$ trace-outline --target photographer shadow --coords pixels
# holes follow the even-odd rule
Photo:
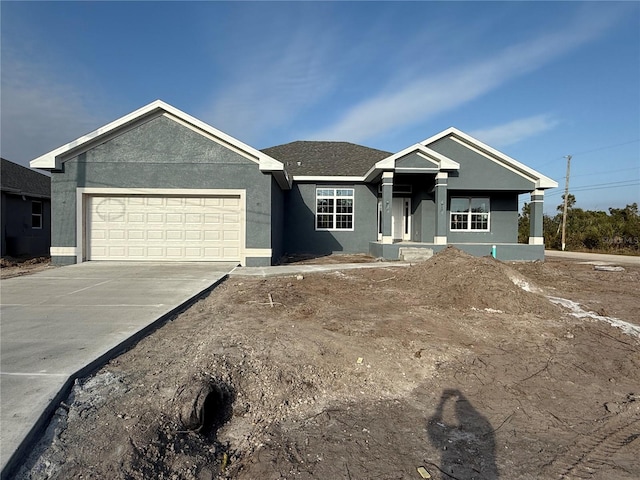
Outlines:
[[[438,405],[433,415],[427,422],[427,431],[432,445],[441,452],[441,461],[439,469],[444,474],[442,478],[453,479],[485,479],[489,480],[498,479],[499,475],[496,463],[496,445],[493,427],[487,419],[477,411],[459,390],[449,389],[443,391]]]

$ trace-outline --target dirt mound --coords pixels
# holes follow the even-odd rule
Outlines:
[[[557,314],[557,309],[551,305],[534,283],[508,265],[491,257],[474,257],[454,247],[449,246],[428,260],[411,266],[398,276],[398,282],[409,284],[422,284],[425,297],[436,307],[466,310],[471,309],[484,310],[489,312],[520,313],[533,313],[538,315]]]
[[[37,265],[35,264],[47,263],[50,261],[49,257],[18,258],[9,256],[4,257],[0,258],[0,268],[13,267],[23,265],[21,266]]]
[[[0,258],[0,278],[4,279],[35,273],[46,269],[51,268],[49,257],[37,257],[19,258],[8,256]]]

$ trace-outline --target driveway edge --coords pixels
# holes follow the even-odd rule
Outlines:
[[[229,277],[229,273],[218,278],[215,282],[189,298],[155,320],[134,333],[129,337],[107,351],[88,364],[69,376],[59,391],[52,399],[19,445],[9,458],[0,473],[0,479],[9,480],[15,475],[25,459],[31,447],[35,444],[50,422],[61,401],[68,396],[76,380],[90,375],[105,365],[112,359],[129,349],[133,345],[160,327],[172,317],[189,307],[224,281]]]

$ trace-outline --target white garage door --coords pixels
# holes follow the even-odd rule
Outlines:
[[[197,197],[136,195],[132,196],[90,196],[87,205],[87,260],[180,261],[241,261],[241,202],[238,196]]]

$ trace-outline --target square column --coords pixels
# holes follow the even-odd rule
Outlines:
[[[382,244],[389,244],[393,243],[392,230],[392,214],[393,192],[393,172],[383,172],[382,177]]]
[[[435,227],[434,244],[441,245],[446,245],[447,243],[448,220],[447,213],[447,198],[448,172],[440,172],[436,175],[435,192],[435,204],[436,210]]]
[[[534,245],[544,245],[543,226],[543,216],[544,194],[544,190],[535,190],[531,192],[530,211],[530,217],[529,219],[530,223],[529,244]]]

